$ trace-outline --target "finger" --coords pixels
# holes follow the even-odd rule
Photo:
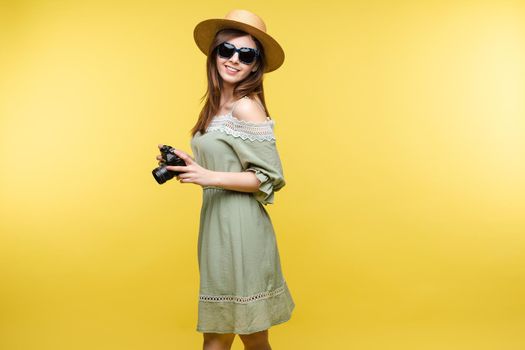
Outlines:
[[[156,156],[156,159],[160,161],[163,161],[164,160],[161,155],[157,155],[159,156]]]
[[[184,172],[188,171],[187,167],[185,166],[166,166],[166,169],[171,171]]]
[[[158,148],[160,149],[165,145],[162,144],[158,144]]]
[[[188,173],[182,173],[180,177],[179,175],[179,179],[184,182],[188,182],[192,181],[191,178],[192,180],[192,175]]]
[[[182,159],[184,160],[187,165],[189,165],[193,163],[193,160],[189,155],[182,151],[176,150],[174,150],[174,153]]]

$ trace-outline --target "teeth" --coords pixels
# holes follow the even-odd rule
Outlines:
[[[226,66],[226,68],[232,71],[239,71],[239,70],[229,66]]]

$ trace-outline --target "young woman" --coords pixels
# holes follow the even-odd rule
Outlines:
[[[182,183],[193,183],[203,187],[203,195],[198,242],[198,255],[200,282],[197,331],[202,332],[204,337],[204,349],[229,349],[237,333],[247,349],[271,349],[268,339],[268,328],[289,320],[295,305],[283,276],[272,222],[264,206],[274,202],[274,193],[286,185],[273,131],[274,121],[268,116],[263,89],[263,75],[278,68],[284,62],[284,53],[279,45],[266,31],[264,22],[253,13],[243,10],[233,10],[223,19],[206,20],[195,26],[194,37],[197,45],[207,56],[208,89],[205,95],[205,104],[192,131],[191,146],[195,159],[177,149],[176,154],[185,161],[186,166],[170,166],[166,169],[182,172],[176,178]]]

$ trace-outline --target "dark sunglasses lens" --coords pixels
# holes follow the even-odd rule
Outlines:
[[[226,58],[230,58],[234,53],[235,52],[234,47],[226,43],[222,43],[224,44],[219,45],[218,50],[218,54],[222,57]]]
[[[256,58],[256,54],[255,51],[251,50],[241,50],[239,53],[239,59],[240,61],[245,63],[248,64],[252,63],[255,59]]]

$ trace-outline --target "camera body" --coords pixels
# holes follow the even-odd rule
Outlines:
[[[160,166],[156,168],[152,171],[153,176],[158,183],[162,184],[176,176],[181,173],[177,171],[166,170],[166,166],[186,166],[185,162],[173,152],[175,149],[168,145],[163,145],[160,149],[163,162],[161,162]]]

